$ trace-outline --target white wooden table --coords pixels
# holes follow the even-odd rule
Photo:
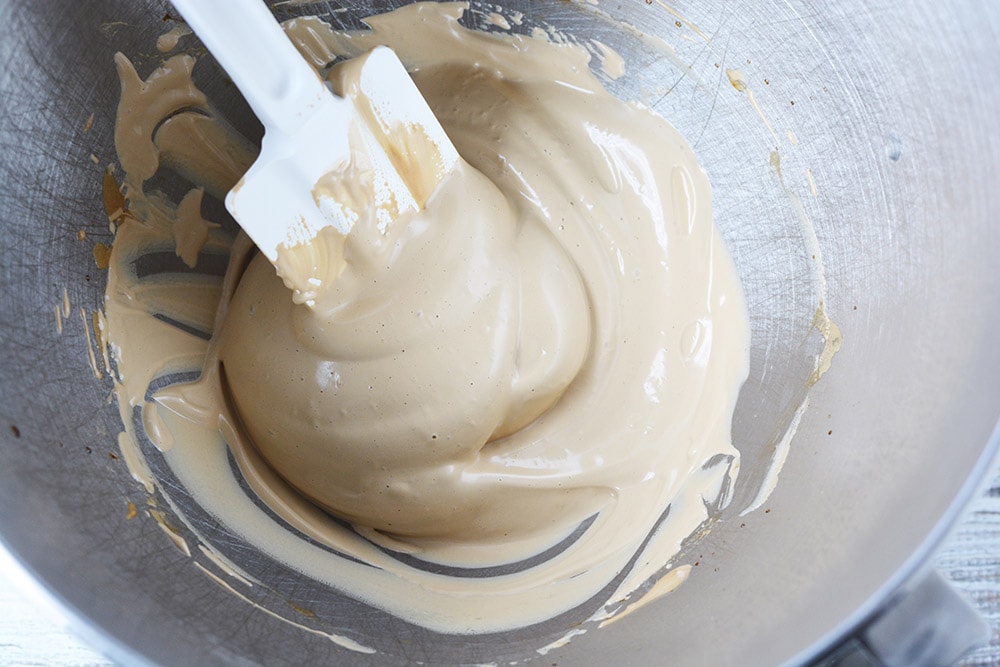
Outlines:
[[[0,665],[6,667],[112,667],[112,663],[65,629],[62,620],[54,610],[41,607],[37,601],[28,599],[7,576],[0,576]]]
[[[1000,475],[996,475],[988,493],[976,501],[957,531],[935,559],[940,571],[969,597],[991,624],[994,632],[990,644],[968,656],[962,664],[967,667],[992,667],[1000,665]],[[112,667],[112,663],[65,630],[59,617],[28,599],[4,576],[0,576],[0,667]]]

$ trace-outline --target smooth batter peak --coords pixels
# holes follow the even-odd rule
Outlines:
[[[119,405],[143,407],[150,437],[162,445],[173,475],[204,509],[252,546],[341,594],[439,632],[492,632],[538,623],[584,604],[601,613],[664,574],[683,543],[724,503],[740,462],[730,440],[730,418],[748,366],[748,322],[738,276],[712,219],[709,183],[689,146],[665,120],[642,106],[616,100],[591,74],[585,49],[520,35],[481,34],[461,26],[465,5],[420,3],[365,20],[371,29],[339,34],[317,19],[297,20],[288,33],[319,60],[356,56],[379,44],[389,44],[401,58],[463,159],[420,210],[382,232],[375,223],[356,226],[343,240],[344,269],[313,309],[292,302],[272,266],[243,238],[232,246],[227,277],[196,303],[197,280],[176,275],[152,282],[131,272],[130,259],[173,242],[171,205],[152,191],[130,190],[131,211],[147,224],[121,226],[115,242],[107,311],[109,336],[121,376]],[[208,343],[168,324],[206,321],[194,304],[218,305]],[[154,376],[199,371],[197,384],[172,384],[145,401]],[[194,154],[183,172],[198,187],[211,173]],[[243,480],[280,520],[261,512],[228,464],[231,455]],[[155,146],[165,156],[184,150],[165,135]],[[191,93],[182,69],[166,82]],[[490,568],[491,576],[462,576],[466,568]],[[204,252],[216,251],[225,240],[212,236]]]

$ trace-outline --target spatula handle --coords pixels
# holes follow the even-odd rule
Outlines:
[[[174,6],[232,79],[267,130],[290,133],[300,126],[304,118],[326,92],[325,85],[295,48],[262,0],[171,0]]]

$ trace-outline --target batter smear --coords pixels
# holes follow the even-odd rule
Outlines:
[[[199,263],[229,254],[225,278],[196,274],[139,275],[135,258],[173,243],[177,205],[146,182],[159,169],[173,171],[210,196],[221,197],[248,166],[254,150],[222,120],[190,80],[191,60],[178,55],[143,82],[122,56],[123,96],[117,137],[131,208],[115,239],[106,310],[124,422],[140,407],[147,435],[160,446],[175,476],[203,507],[254,547],[353,598],[440,632],[493,632],[541,622],[612,591],[594,610],[605,615],[668,572],[680,545],[726,502],[740,463],[729,436],[733,407],[748,368],[748,321],[737,273],[712,220],[709,184],[689,145],[661,116],[607,94],[589,68],[586,49],[526,36],[479,33],[459,25],[465,5],[421,3],[365,20],[371,30],[339,34],[317,18],[295,19],[285,27],[304,54],[343,89],[345,68],[324,66],[385,43],[398,53],[463,158],[418,213],[404,215],[384,229],[363,217],[345,238],[329,229],[314,242],[341,262],[336,277],[309,303],[296,303],[272,265],[241,235],[234,241],[207,220]],[[244,480],[281,521],[263,512],[241,488],[227,463],[230,451]],[[199,150],[168,128],[184,121],[198,127]],[[186,121],[181,114],[159,124],[179,104],[204,110]],[[156,377],[166,386],[146,395]]]

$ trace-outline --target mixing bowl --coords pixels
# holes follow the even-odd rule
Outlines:
[[[996,448],[1000,404],[1000,276],[1000,134],[994,130],[1000,95],[991,78],[1000,68],[1000,5],[973,2],[768,0],[587,2],[520,0],[473,4],[466,19],[484,29],[499,29],[493,13],[525,16],[515,32],[541,26],[582,41],[596,39],[624,56],[626,75],[606,83],[619,96],[644,101],[670,120],[692,144],[712,183],[715,215],[744,282],[752,328],[751,368],[732,425],[743,468],[731,502],[704,537],[687,545],[677,562],[696,566],[682,587],[604,629],[590,628],[565,645],[537,651],[570,632],[579,618],[562,617],[520,630],[481,636],[438,635],[341,596],[252,548],[204,513],[149,451],[158,486],[154,498],[170,497],[177,512],[160,516],[194,547],[201,538],[263,584],[235,595],[205,576],[202,567],[225,576],[197,547],[183,554],[147,512],[147,494],[130,476],[115,441],[122,428],[95,337],[92,313],[101,308],[106,275],[95,263],[94,244],[112,242],[100,196],[104,167],[114,161],[113,127],[119,88],[111,56],[123,50],[145,76],[162,58],[155,39],[173,25],[169,6],[157,1],[114,0],[68,3],[10,0],[0,7],[0,172],[2,369],[0,373],[0,540],[83,624],[113,657],[128,663],[194,664],[465,663],[765,665],[880,653],[876,627],[864,623],[894,606],[978,485]],[[395,0],[346,0],[342,3],[275,3],[279,17],[318,13],[337,26],[358,26],[358,18],[399,5]],[[259,137],[259,128],[224,77],[206,62],[199,83],[247,136]],[[758,511],[741,516],[771,481],[772,462],[788,454],[776,488]],[[378,650],[358,654],[320,633],[329,631]],[[933,633],[905,647],[948,655]],[[939,600],[933,575],[917,591]]]

